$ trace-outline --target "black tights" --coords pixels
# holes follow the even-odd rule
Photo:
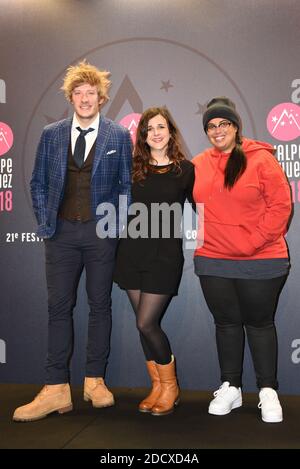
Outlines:
[[[232,386],[241,387],[245,336],[244,335],[244,325],[246,330],[249,346],[255,369],[258,388],[271,387],[277,390],[278,384],[276,376],[277,372],[277,339],[274,321],[274,316],[279,295],[287,276],[264,280],[256,280],[236,279],[208,276],[200,276],[201,287],[207,304],[214,318],[216,329],[216,340],[222,381],[229,381]]]
[[[161,328],[160,322],[165,311],[172,297],[171,295],[154,294],[142,292],[139,290],[127,290],[128,296],[136,316],[136,323],[139,331],[141,342],[145,356],[148,361],[153,360],[157,363],[162,364],[170,363],[171,359],[171,351],[168,339],[166,335]]]

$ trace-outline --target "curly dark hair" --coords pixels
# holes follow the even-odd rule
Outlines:
[[[179,174],[181,170],[179,162],[186,159],[186,158],[182,151],[181,147],[179,131],[170,113],[166,107],[152,107],[145,110],[142,115],[138,125],[133,155],[133,182],[145,180],[149,170],[149,166],[151,159],[151,152],[148,143],[146,142],[148,134],[148,124],[149,120],[158,115],[160,115],[166,119],[170,134],[170,138],[168,143],[167,154],[168,158],[175,164],[175,169]]]

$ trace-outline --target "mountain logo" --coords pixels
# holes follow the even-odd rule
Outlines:
[[[141,114],[137,113],[132,113],[128,114],[120,120],[119,124],[125,127],[129,130],[133,142],[135,144],[137,127],[141,116]]]
[[[290,141],[294,140],[300,136],[300,106],[290,102],[286,102],[276,105],[269,113],[267,119],[267,126],[268,130],[272,137],[278,140],[283,141]]]
[[[13,133],[11,129],[6,123],[0,122],[0,156],[1,156],[8,152],[12,146],[13,144]]]

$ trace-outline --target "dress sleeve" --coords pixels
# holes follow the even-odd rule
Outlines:
[[[193,190],[195,178],[195,173],[194,166],[190,161],[187,167],[186,176],[185,192],[185,196],[188,200],[192,206],[193,209],[196,213],[196,206],[195,202],[193,198]]]

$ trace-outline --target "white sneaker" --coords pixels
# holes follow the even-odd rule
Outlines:
[[[219,415],[225,415],[229,413],[234,409],[242,406],[242,399],[241,388],[237,388],[229,385],[231,384],[227,381],[222,384],[218,390],[213,393],[215,397],[210,403],[208,410],[208,414]]]
[[[261,409],[262,421],[269,423],[277,423],[283,421],[283,417],[282,408],[279,401],[277,393],[274,389],[266,387],[261,389],[259,393],[259,397],[260,401],[257,407]]]

